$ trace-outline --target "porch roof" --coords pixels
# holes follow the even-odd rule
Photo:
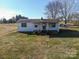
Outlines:
[[[21,19],[16,22],[18,23],[26,23],[30,22],[35,23],[58,23],[59,21],[58,20],[48,19],[42,19],[44,20],[38,19]]]

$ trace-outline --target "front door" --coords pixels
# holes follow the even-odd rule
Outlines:
[[[44,30],[46,30],[46,26],[44,24],[43,29]]]

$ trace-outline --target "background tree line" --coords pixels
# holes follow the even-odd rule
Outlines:
[[[4,18],[0,19],[0,23],[5,23],[3,24],[11,23],[15,23],[20,19],[27,19],[29,18],[24,16],[18,15],[16,15],[16,16],[9,19]]]

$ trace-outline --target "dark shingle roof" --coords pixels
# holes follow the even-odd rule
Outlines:
[[[44,20],[38,19],[21,19],[16,22],[18,23],[25,23],[29,22],[38,23],[58,23],[58,20],[48,19],[42,19]]]

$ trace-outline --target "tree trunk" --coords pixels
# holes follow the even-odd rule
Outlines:
[[[65,17],[65,24],[67,24],[67,19]]]

